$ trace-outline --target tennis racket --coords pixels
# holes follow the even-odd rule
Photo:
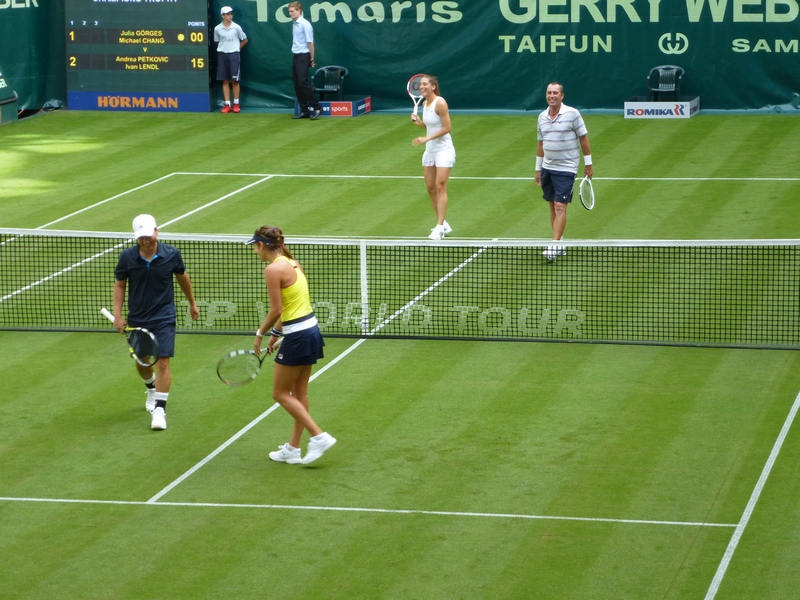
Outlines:
[[[595,203],[595,198],[592,181],[587,175],[582,180],[579,187],[579,195],[582,205],[588,210],[592,210]]]
[[[131,357],[139,364],[145,367],[150,367],[156,364],[159,354],[159,348],[158,343],[153,333],[144,328],[134,327],[125,327],[124,331],[128,344]],[[105,308],[101,308],[101,312],[113,325],[114,319],[112,313]]]
[[[263,362],[269,354],[266,350],[259,354],[252,350],[236,350],[227,354],[220,359],[217,364],[217,375],[222,382],[232,387],[239,387],[251,382],[257,377],[260,372]],[[283,339],[281,336],[277,341],[273,347],[273,352],[279,347]]]
[[[423,98],[419,88],[420,82],[424,75],[420,74],[416,74],[410,78],[407,84],[407,90],[414,104],[412,115],[413,120],[417,119],[419,105]]]

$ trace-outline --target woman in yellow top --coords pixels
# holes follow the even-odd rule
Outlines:
[[[294,464],[310,464],[336,443],[336,439],[321,429],[311,417],[309,411],[308,386],[313,364],[323,357],[324,342],[311,306],[307,281],[299,264],[285,245],[282,230],[276,227],[264,226],[257,230],[248,242],[262,261],[268,263],[264,271],[269,298],[269,311],[256,332],[253,348],[256,353],[261,353],[262,337],[270,335],[266,351],[272,353],[279,338],[284,337],[277,353],[273,378],[273,398],[295,419],[290,441],[268,455],[273,461]],[[311,436],[305,456],[301,460],[300,441],[304,429],[308,430]]]

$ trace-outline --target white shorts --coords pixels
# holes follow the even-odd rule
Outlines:
[[[431,167],[452,168],[455,164],[456,156],[455,149],[451,147],[452,148],[445,148],[435,152],[425,151],[422,158],[422,166],[427,167]]]

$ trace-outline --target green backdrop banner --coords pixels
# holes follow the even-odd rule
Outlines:
[[[584,108],[621,109],[626,99],[647,95],[646,77],[653,65],[676,64],[685,68],[682,95],[700,97],[701,109],[796,109],[800,91],[800,1],[796,0],[345,0],[304,3],[304,15],[315,29],[317,65],[340,64],[350,69],[345,92],[349,95],[372,95],[375,110],[409,106],[404,86],[411,75],[422,72],[436,75],[452,109],[490,109],[541,110],[547,83],[555,79],[565,84],[567,103]],[[284,3],[273,0],[235,0],[234,20],[243,26],[251,41],[244,51],[243,83],[249,101],[266,106],[285,106],[293,97],[290,73],[291,22]],[[212,24],[219,21],[220,2],[214,2]]]
[[[65,46],[64,41],[64,13],[63,0],[0,0],[0,62],[4,67],[5,81],[18,93],[18,110],[31,110],[40,108],[51,99],[66,100]]]
[[[372,95],[374,110],[409,107],[404,85],[411,75],[422,72],[438,75],[443,93],[452,109],[479,110],[495,109],[537,111],[543,107],[546,83],[556,79],[565,85],[567,103],[582,108],[621,109],[626,100],[647,95],[646,76],[653,65],[674,64],[684,67],[683,96],[700,98],[701,109],[767,109],[800,112],[800,0],[343,0],[304,2],[304,16],[315,26],[317,65],[338,64],[350,69],[344,93],[349,97]],[[20,108],[36,108],[53,98],[65,100],[64,0],[0,0],[0,56],[8,83],[20,94]],[[233,0],[234,18],[251,38],[242,55],[243,105],[258,108],[291,108],[294,96],[291,80],[291,24],[285,2],[270,0]],[[219,21],[219,10],[224,2],[210,1],[209,32]],[[148,2],[156,12],[162,2],[183,0],[96,0],[112,3]],[[212,75],[216,57],[212,46]]]

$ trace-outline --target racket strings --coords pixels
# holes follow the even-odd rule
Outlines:
[[[422,77],[421,75],[416,75],[410,79],[407,85],[407,91],[413,98],[417,99],[422,97],[419,88]]]
[[[147,332],[140,330],[133,330],[129,336],[129,342],[135,354],[140,360],[151,364],[154,363],[158,353],[158,345],[154,338]]]
[[[244,353],[226,357],[218,365],[217,371],[219,376],[224,382],[235,385],[241,385],[255,378],[259,374],[261,364],[258,358],[252,353]]]
[[[581,201],[586,209],[592,209],[594,205],[594,194],[593,185],[591,179],[585,176],[579,187],[579,193]]]

